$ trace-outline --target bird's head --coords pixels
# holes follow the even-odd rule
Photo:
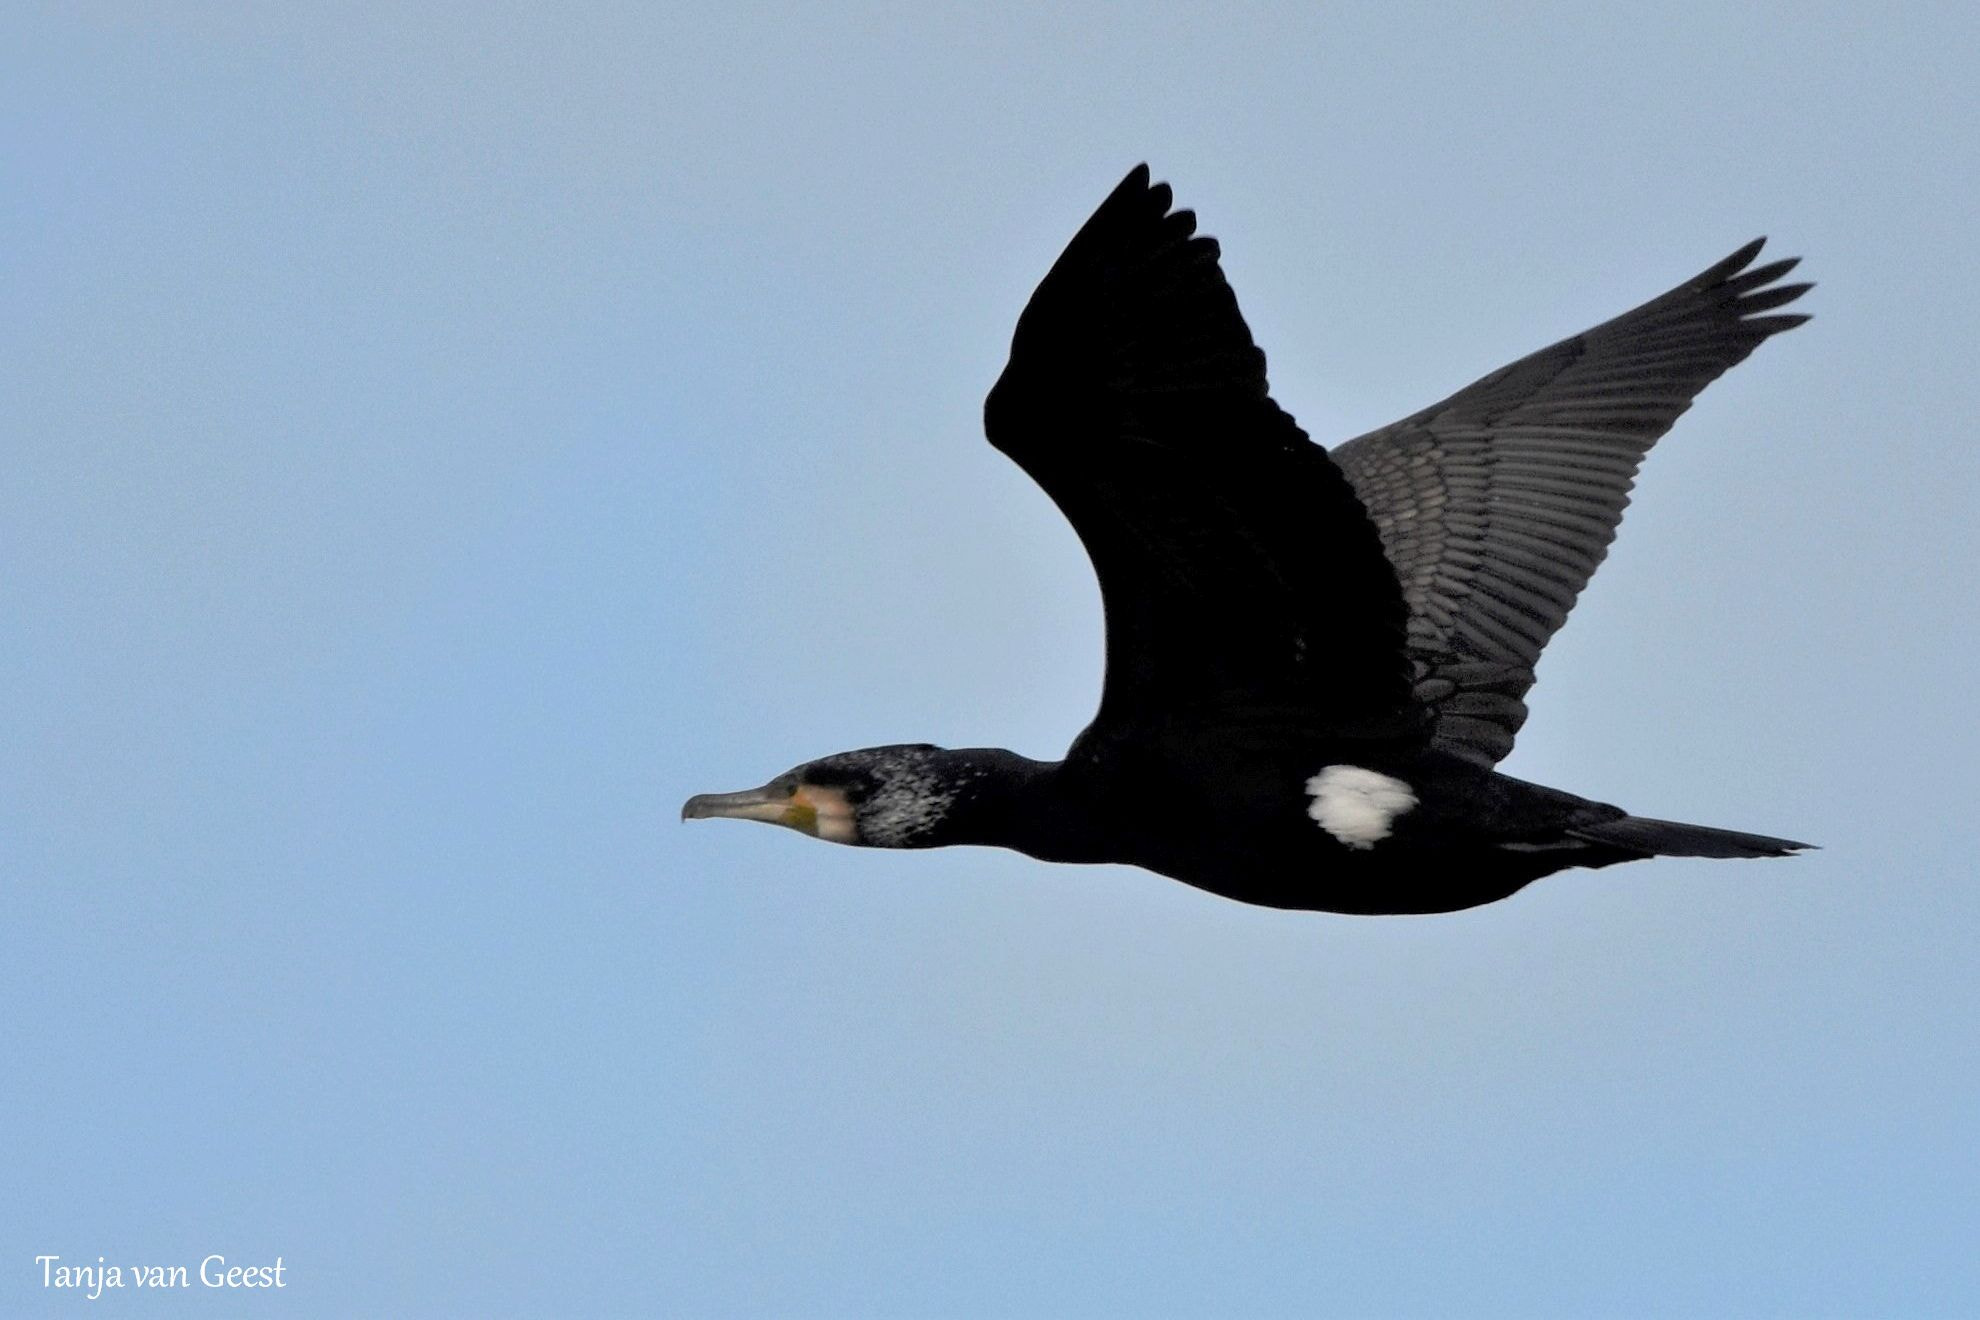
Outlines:
[[[836,754],[800,765],[753,790],[692,796],[682,807],[682,819],[727,818],[763,821],[788,827],[832,842],[881,847],[924,847],[952,841],[945,827],[957,805],[983,777],[985,771],[966,754],[921,744],[878,747]]]

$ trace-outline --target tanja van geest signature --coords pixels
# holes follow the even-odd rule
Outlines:
[[[41,1267],[43,1288],[86,1288],[88,1298],[95,1301],[108,1288],[170,1289],[192,1287],[194,1279],[207,1288],[226,1289],[286,1288],[284,1259],[278,1255],[272,1265],[249,1266],[229,1265],[224,1255],[216,1253],[205,1256],[195,1269],[184,1265],[133,1264],[120,1266],[99,1255],[94,1265],[63,1264],[60,1255],[37,1255],[34,1260]]]

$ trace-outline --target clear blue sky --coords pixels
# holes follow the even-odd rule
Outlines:
[[[1980,885],[1975,885],[1976,563],[1980,18],[1970,6],[1472,6],[991,7],[11,4],[0,22],[0,759],[0,1314],[236,1315],[1928,1315],[1980,1310]],[[827,847],[782,830],[676,822],[687,793],[741,787],[829,750],[907,739],[1056,755],[1091,713],[1100,674],[1098,595],[1076,542],[1043,496],[980,439],[979,410],[1028,291],[1100,196],[1145,158],[1217,236],[1283,403],[1328,441],[1375,426],[1683,279],[1759,232],[1807,260],[1816,317],[1717,384],[1652,457],[1617,549],[1548,656],[1512,772],[1661,815],[1817,840],[1826,851],[1791,863],[1663,863],[1555,876],[1508,903],[1451,918],[1371,920],[1250,910],[1126,868],[1062,869],[979,850],[901,856]],[[41,1253],[73,1262],[286,1264],[279,1294],[83,1297],[41,1289]]]

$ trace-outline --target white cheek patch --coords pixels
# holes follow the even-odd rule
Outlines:
[[[1417,805],[1417,799],[1409,783],[1366,768],[1350,765],[1334,765],[1326,767],[1306,782],[1306,790],[1313,798],[1307,813],[1336,840],[1350,848],[1366,850],[1391,834],[1394,820]]]
[[[851,844],[858,842],[858,831],[855,821],[855,813],[841,791],[813,788],[805,790],[816,811],[815,832],[818,838],[834,843]]]

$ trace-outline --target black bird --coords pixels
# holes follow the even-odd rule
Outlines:
[[[691,797],[682,816],[768,820],[835,842],[887,847],[1002,845],[1046,861],[1130,863],[1237,900],[1276,907],[1370,914],[1452,911],[1497,900],[1554,871],[1663,856],[1778,857],[1808,844],[1645,817],[1495,772],[1524,720],[1536,660],[1608,549],[1642,457],[1708,383],[1804,315],[1769,315],[1811,286],[1779,283],[1795,260],[1753,266],[1761,239],[1634,311],[1512,363],[1425,410],[1325,452],[1269,397],[1265,366],[1219,265],[1220,248],[1142,165],[1131,172],[1069,243],[1018,320],[1009,362],[985,403],[987,437],[1050,494],[1083,541],[1102,585],[1107,671],[1097,715],[1057,764],[1000,750],[901,745],[841,753],[799,766],[756,790]]]

